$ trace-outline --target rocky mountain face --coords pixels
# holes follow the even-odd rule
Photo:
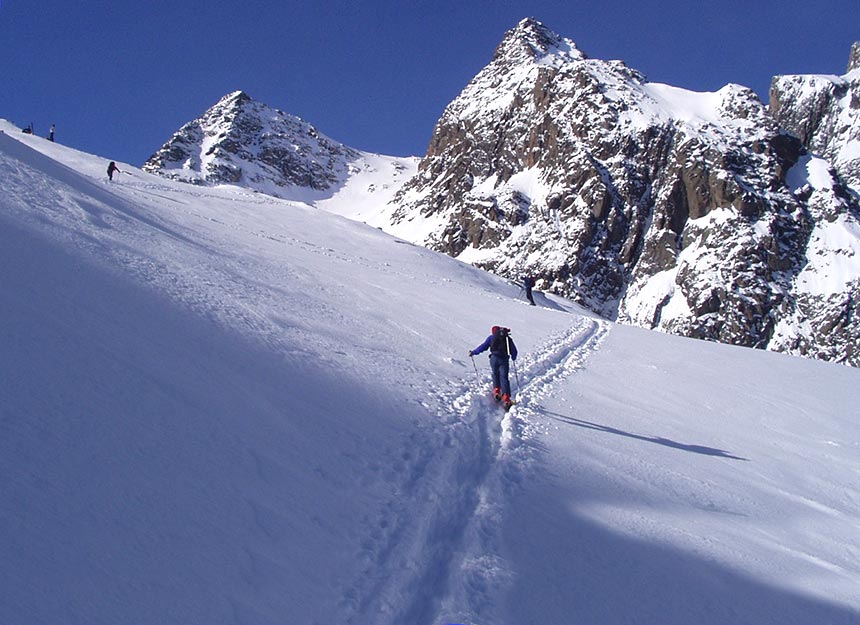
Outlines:
[[[391,204],[388,230],[515,280],[529,273],[537,278],[538,288],[565,295],[612,319],[687,336],[789,352],[860,366],[860,213],[856,181],[858,158],[858,49],[852,52],[853,69],[845,77],[786,77],[774,80],[773,114],[750,89],[731,84],[715,93],[696,93],[652,82],[622,62],[590,59],[571,42],[529,18],[507,33],[490,62],[444,111],[415,177],[403,186]]]
[[[295,186],[321,190],[329,188],[342,178],[345,163],[358,157],[358,153],[318,133],[312,125],[298,118],[253,101],[246,93],[239,91],[227,95],[200,117],[186,124],[157,152],[142,166],[145,170],[188,182],[197,183],[235,184],[250,187],[259,184],[286,187]]]
[[[824,158],[833,165],[840,178],[856,192],[860,194],[860,41],[852,46],[847,73],[843,76],[807,75],[779,76],[773,79],[770,96],[772,112],[778,122],[786,131],[799,138],[808,150]]]
[[[225,96],[200,117],[184,125],[143,166],[143,170],[195,184],[233,184],[285,199],[318,202],[330,198],[357,177],[367,181],[366,196],[381,186],[373,179],[378,178],[394,182],[405,172],[410,173],[414,168],[409,165],[409,160],[371,154],[348,147],[324,135],[308,122],[254,100],[241,90]],[[394,193],[395,188],[388,194],[382,193],[383,203]]]
[[[772,113],[782,128],[800,139],[808,153],[800,163],[810,171],[809,179],[794,181],[795,192],[812,218],[814,226],[804,256],[805,263],[796,277],[790,302],[772,341],[774,349],[810,354],[825,359],[860,364],[860,333],[857,329],[860,317],[860,276],[855,268],[860,255],[857,200],[860,195],[860,41],[852,46],[847,73],[842,76],[781,76],[773,79],[770,95]],[[837,182],[828,188],[827,177],[833,177]]]

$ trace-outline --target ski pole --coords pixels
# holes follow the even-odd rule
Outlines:
[[[474,360],[474,356],[473,356],[470,351],[470,357],[472,361],[474,369],[476,374],[476,378],[479,384],[480,384],[480,377]]]
[[[517,385],[517,393],[519,396],[520,390],[520,386],[516,364],[516,360],[512,359],[513,367],[515,375],[515,377]]]
[[[515,359],[511,356],[510,341],[510,336],[506,336],[507,349],[507,353],[510,358],[513,365],[514,372],[517,385],[517,395],[520,391],[520,386],[518,376]]]

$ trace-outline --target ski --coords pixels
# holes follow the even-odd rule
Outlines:
[[[515,405],[518,404],[516,400],[511,399],[507,405],[502,400],[502,398],[495,395],[494,393],[490,392],[489,396],[491,401],[501,407],[507,412]]]

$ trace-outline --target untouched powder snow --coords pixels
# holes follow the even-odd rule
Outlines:
[[[710,92],[700,93],[660,83],[647,83],[641,86],[641,91],[653,99],[656,105],[652,111],[652,116],[664,115],[671,119],[676,119],[690,123],[695,122],[699,124],[709,123],[717,124],[723,121],[718,111],[723,99],[722,93],[714,93]]]
[[[114,184],[106,181],[106,160],[28,135],[0,121],[0,376],[0,623],[79,625],[175,623],[238,624],[590,624],[597,623],[854,625],[860,618],[860,423],[860,372],[852,368],[680,338],[607,323],[560,299],[537,294],[538,307],[529,307],[512,284],[359,223],[305,205],[229,188],[194,187],[152,176],[126,165]],[[467,356],[495,323],[510,326],[521,355],[511,376],[519,403],[507,416],[489,401],[487,358]]]

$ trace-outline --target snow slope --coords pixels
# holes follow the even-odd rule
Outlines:
[[[0,121],[0,376],[0,623],[404,624],[459,623],[700,623],[848,624],[860,621],[860,488],[858,482],[860,371],[851,368],[684,339],[601,322],[561,299],[538,296],[539,307],[526,306],[514,285],[361,224],[297,203],[228,188],[187,186],[119,164],[129,173],[108,184],[105,160],[27,135]],[[514,382],[521,403],[506,417],[486,400],[487,359],[466,356],[497,322],[511,327],[521,353]]]

